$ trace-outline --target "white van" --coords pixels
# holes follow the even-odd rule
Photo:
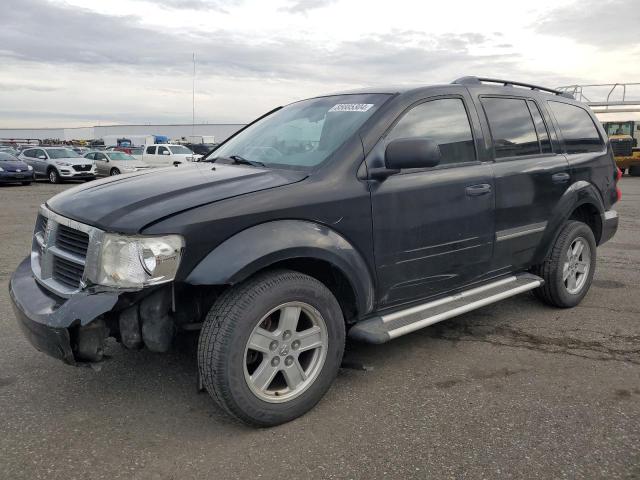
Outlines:
[[[162,167],[171,166],[186,162],[197,161],[203,156],[195,154],[185,146],[173,144],[155,144],[151,145],[147,145],[144,150],[142,156],[142,161],[153,167]]]

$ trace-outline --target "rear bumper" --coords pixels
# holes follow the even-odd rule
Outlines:
[[[80,361],[74,351],[72,338],[74,330],[89,324],[111,310],[117,304],[118,294],[114,292],[87,293],[80,293],[68,299],[63,299],[53,295],[38,284],[33,276],[30,265],[30,260],[28,256],[18,267],[12,276],[9,285],[10,298],[19,326],[30,343],[38,350],[71,365],[75,365]]]
[[[614,210],[605,211],[601,216],[602,220],[602,232],[599,244],[601,245],[611,239],[615,234],[617,232],[619,220],[618,213]]]

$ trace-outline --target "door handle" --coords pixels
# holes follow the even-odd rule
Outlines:
[[[491,192],[491,184],[478,184],[476,185],[466,186],[465,191],[467,196],[478,196],[486,194]]]
[[[552,175],[552,179],[553,183],[561,184],[564,183],[568,182],[570,180],[570,176],[568,173],[564,172],[560,172]]]

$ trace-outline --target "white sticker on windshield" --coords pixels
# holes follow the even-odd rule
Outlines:
[[[328,112],[365,112],[369,110],[369,109],[375,105],[372,104],[335,104]]]

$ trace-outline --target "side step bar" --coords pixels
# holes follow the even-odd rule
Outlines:
[[[545,283],[540,277],[527,273],[522,273],[453,295],[400,311],[368,319],[358,323],[349,330],[349,336],[353,339],[369,343],[379,344],[439,322],[536,288]]]

